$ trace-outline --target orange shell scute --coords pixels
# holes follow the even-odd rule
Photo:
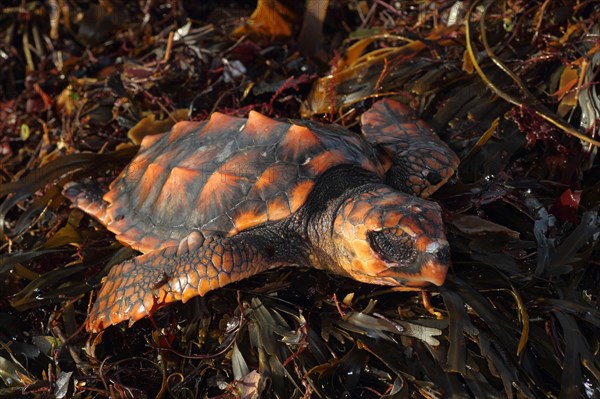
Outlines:
[[[182,137],[189,135],[192,131],[196,130],[201,123],[199,122],[180,121],[173,126],[171,130],[168,134],[167,138],[168,144],[176,141]],[[147,148],[148,146],[144,142],[146,139],[142,143],[142,147]]]
[[[298,183],[292,190],[290,200],[290,207],[292,212],[296,212],[304,203],[306,199],[312,190],[314,186],[314,181],[310,180],[305,180]]]
[[[284,219],[302,207],[311,193],[319,176],[338,165],[350,165],[383,174],[383,168],[372,148],[363,137],[336,125],[327,125],[306,121],[278,121],[252,111],[247,119],[214,112],[206,122],[178,122],[170,132],[145,137],[140,152],[115,180],[104,198],[108,202],[107,213],[108,228],[115,233],[120,241],[146,252],[170,246],[180,247],[180,242],[193,231],[200,232],[206,238],[216,235],[231,235],[258,225]],[[212,282],[200,283],[202,292],[219,283],[215,278]]]
[[[140,144],[140,149],[142,150],[146,148],[150,147],[157,141],[161,139],[162,135],[160,134],[152,134],[144,136]]]

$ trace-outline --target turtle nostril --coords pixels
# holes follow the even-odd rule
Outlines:
[[[441,264],[445,264],[449,263],[450,259],[450,250],[448,246],[445,246],[441,248],[434,254],[435,259]]]

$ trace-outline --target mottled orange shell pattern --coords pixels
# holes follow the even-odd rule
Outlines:
[[[103,198],[108,204],[106,219],[108,229],[115,233],[118,240],[143,252],[174,246],[193,231],[198,231],[204,236],[231,236],[255,226],[284,219],[304,204],[319,176],[332,167],[343,164],[356,166],[383,176],[385,171],[372,146],[361,136],[339,126],[303,121],[278,121],[252,111],[247,119],[214,113],[207,122],[178,122],[169,133],[148,136],[143,140],[138,154],[113,182]]]

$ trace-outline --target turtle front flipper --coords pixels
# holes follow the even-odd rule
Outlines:
[[[362,130],[367,139],[382,152],[384,157],[389,157],[391,164],[386,174],[386,183],[402,191],[426,198],[447,182],[459,165],[459,158],[432,130],[424,121],[420,120],[412,110],[404,104],[388,99],[384,99],[374,104],[372,108],[362,115]]]
[[[107,276],[87,320],[86,329],[91,332],[97,332],[109,326],[128,320],[132,323],[155,312],[159,308],[176,301],[184,302],[198,295],[202,296],[210,291],[258,273],[269,268],[290,263],[278,259],[276,248],[281,245],[282,235],[263,236],[254,232],[245,232],[232,237],[220,238],[204,241],[197,232],[182,240],[179,246],[165,248],[147,253],[113,267]]]

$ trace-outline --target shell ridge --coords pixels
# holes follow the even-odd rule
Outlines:
[[[332,167],[346,163],[374,171],[377,167],[369,151],[370,147],[363,138],[337,125],[327,125],[306,121],[278,121],[253,111],[245,119],[214,112],[206,122],[187,122],[175,125],[171,132],[151,140],[152,144],[143,147],[132,162],[113,183],[113,188],[105,195],[108,203],[107,212],[117,220],[109,228],[129,242],[140,241],[142,246],[156,245],[154,236],[164,241],[184,238],[194,229],[218,231],[224,234],[231,234],[267,222],[281,220],[300,208],[311,193],[317,178]],[[144,236],[153,237],[144,241]]]

